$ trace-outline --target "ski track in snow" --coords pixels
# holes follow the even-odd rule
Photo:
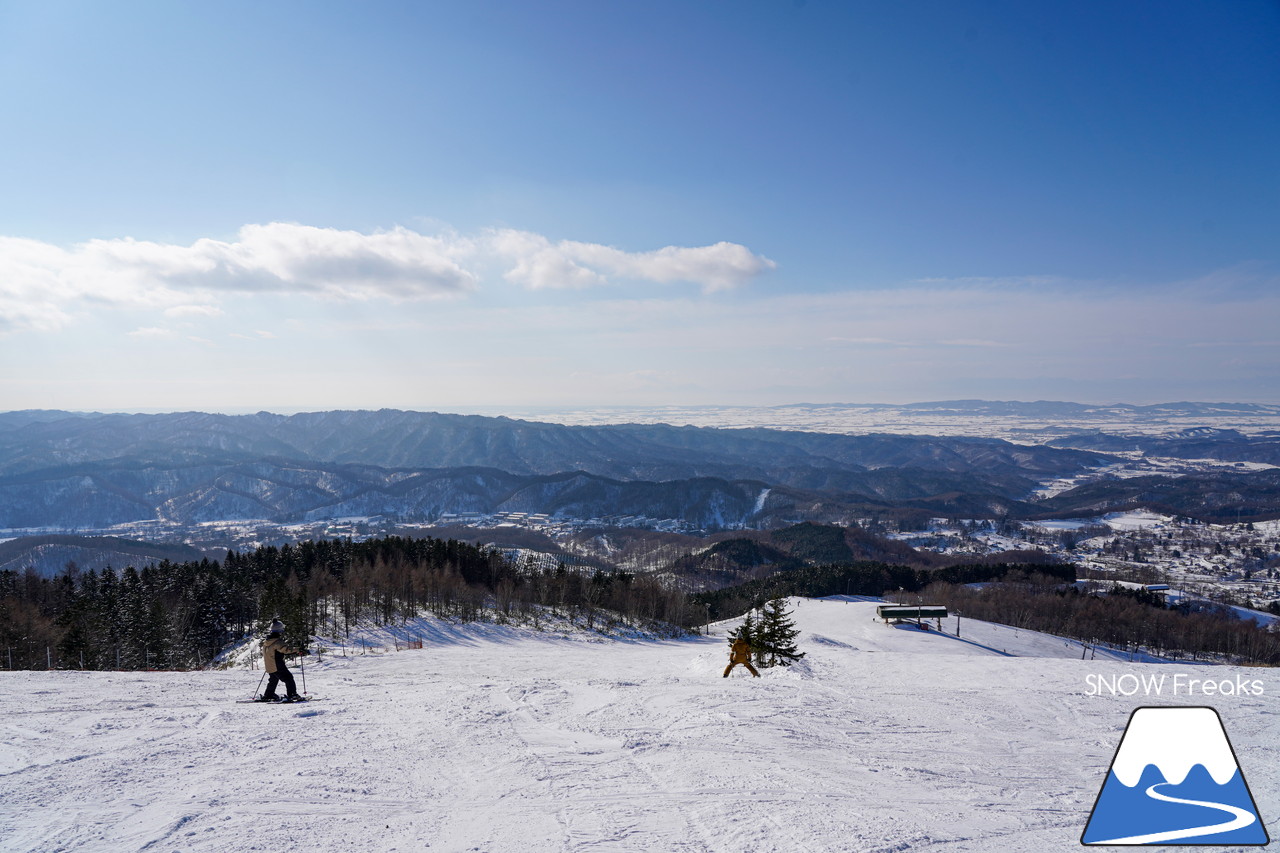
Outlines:
[[[964,620],[964,639],[874,622],[874,601],[792,601],[804,659],[794,667],[723,679],[726,623],[710,638],[657,642],[584,640],[490,626],[468,641],[465,626],[450,633],[454,641],[403,653],[327,659],[307,666],[308,688],[326,701],[311,706],[236,704],[252,692],[261,672],[127,673],[0,673],[0,849],[5,853],[227,851],[512,851],[662,851],[703,853],[1074,850],[1136,698],[1085,696],[1086,673],[1148,671],[1157,664],[1079,660],[1079,648],[1052,637]],[[1270,670],[1249,669],[1248,678],[1264,678],[1267,694],[1218,702],[1264,818],[1280,803],[1280,720]]]

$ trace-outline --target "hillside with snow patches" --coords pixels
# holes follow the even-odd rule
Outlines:
[[[853,435],[753,429],[730,430],[650,424],[574,426],[488,417],[382,410],[227,416],[194,412],[148,415],[0,411],[0,532],[108,530],[130,536],[129,525],[160,523],[190,527],[213,521],[262,520],[285,524],[381,514],[427,522],[458,513],[527,512],[574,519],[642,515],[714,529],[776,523],[810,515],[803,509],[816,503],[917,501],[934,496],[977,495],[980,509],[995,501],[1007,509],[1042,483],[1078,476],[1115,460],[1107,454],[986,439],[888,435]],[[953,498],[945,498],[936,511],[958,512]]]
[[[262,671],[243,668],[182,673],[11,672],[0,674],[0,848],[9,853],[169,851],[512,851],[789,851],[1062,851],[1079,849],[1079,839],[1131,712],[1141,705],[1212,705],[1223,720],[1265,824],[1280,826],[1280,687],[1273,670],[1128,660],[1116,652],[1081,661],[1082,647],[1060,638],[965,619],[944,621],[945,633],[877,622],[873,599],[791,599],[804,660],[753,679],[740,668],[724,680],[729,622],[714,625],[712,636],[671,640],[420,620],[395,631],[424,640],[420,650],[306,658],[306,686],[316,701],[293,705],[239,704],[253,693]],[[1098,693],[1098,683],[1163,685],[1160,695]],[[367,633],[356,646],[394,646],[386,630]],[[1176,677],[1182,685],[1214,682],[1215,695],[1173,690]],[[1223,696],[1225,683],[1254,685]]]

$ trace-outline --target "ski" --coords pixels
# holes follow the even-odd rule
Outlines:
[[[263,699],[259,698],[234,700],[239,704],[265,704],[278,705],[297,704],[312,701],[316,701],[321,697],[311,696],[305,696],[294,700],[282,699]]]

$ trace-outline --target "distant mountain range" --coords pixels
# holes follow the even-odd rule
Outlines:
[[[1246,436],[1233,429],[1193,428],[1162,436],[1135,436],[1115,435],[1099,431],[1071,435],[1046,442],[1050,446],[1083,449],[1112,453],[1139,451],[1147,455],[1185,459],[1210,459],[1233,462],[1254,462],[1280,466],[1280,433]]]
[[[123,539],[114,537],[86,537],[62,535],[26,537],[0,543],[0,571],[22,572],[30,568],[40,575],[51,576],[60,573],[72,562],[81,570],[101,570],[109,565],[118,570],[131,565],[137,567],[166,560],[173,562],[198,561],[208,556],[195,548],[182,545],[169,545]]]
[[[375,515],[430,522],[445,513],[515,511],[578,518],[630,515],[678,519],[704,529],[769,526],[804,520],[839,521],[853,514],[897,509],[959,517],[1036,514],[1046,507],[1026,502],[1038,483],[1079,474],[1114,461],[1107,453],[1130,448],[1132,441],[1099,434],[1081,435],[1067,447],[1015,444],[997,439],[873,434],[849,435],[777,430],[643,425],[573,426],[489,417],[384,410],[229,416],[203,413],[99,414],[41,411],[0,413],[0,528],[100,529],[127,522],[161,519],[186,524],[220,520],[257,519],[286,522]],[[1270,461],[1277,439],[1211,431],[1170,439],[1146,439],[1163,452],[1191,451],[1200,457]],[[1096,484],[1077,502],[1069,491],[1052,499],[1053,508],[1106,504],[1106,486]],[[1074,404],[983,403],[987,406],[1078,406]],[[1251,479],[1253,493],[1267,494],[1272,484]],[[1213,484],[1204,484],[1213,500],[1228,500]],[[1231,456],[1212,457],[1213,447],[1230,448]]]
[[[1280,518],[1280,469],[1268,469],[1249,473],[1225,471],[1179,477],[1152,476],[1100,481],[1083,485],[1030,507],[1031,515],[1041,517],[1085,517],[1121,510],[1144,509],[1216,523],[1229,523]]]
[[[853,473],[888,467],[964,473],[978,471],[987,476],[1025,480],[1069,472],[1096,463],[1096,454],[1017,445],[995,439],[937,438],[890,435],[853,436],[760,429],[725,429],[652,425],[568,426],[492,417],[382,410],[309,413],[285,416],[266,413],[238,416],[197,413],[147,415],[22,412],[0,414],[0,477],[94,463],[140,463],[157,466],[223,464],[265,459],[402,468],[490,467],[514,474],[549,474],[576,471],[622,479],[670,480],[693,477],[754,478],[805,488],[830,488],[832,472]]]

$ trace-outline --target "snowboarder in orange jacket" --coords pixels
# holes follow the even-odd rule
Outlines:
[[[759,677],[759,673],[752,665],[750,661],[752,647],[745,639],[739,638],[732,643],[731,650],[730,662],[724,671],[723,677],[728,677],[734,666],[742,663],[754,677]]]

